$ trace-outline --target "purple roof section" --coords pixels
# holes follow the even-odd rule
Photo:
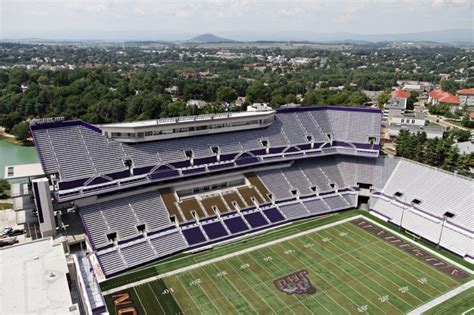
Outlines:
[[[299,112],[310,111],[330,110],[339,111],[365,112],[376,113],[381,113],[381,109],[362,107],[364,108],[358,107],[349,107],[327,106],[307,106],[305,107],[290,108],[276,109],[277,113]]]

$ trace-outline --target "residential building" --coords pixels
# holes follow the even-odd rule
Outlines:
[[[198,100],[190,99],[192,100],[188,100],[186,105],[188,106],[186,107],[197,107],[195,108],[201,109],[207,105],[207,102],[206,102],[202,100]]]
[[[451,94],[440,89],[436,89],[438,90],[434,90],[429,93],[428,101],[431,105],[435,105],[446,104],[450,106],[450,109],[453,113],[460,108],[460,101],[459,97]]]
[[[404,114],[392,117],[390,121],[391,125],[402,125],[419,126],[423,126],[427,123],[426,122],[424,114],[418,113],[406,113]]]
[[[401,99],[403,104],[404,104],[404,108],[406,108],[408,99],[411,95],[411,93],[407,91],[405,91],[401,89],[397,89],[391,92],[391,97],[397,99]]]
[[[467,106],[474,106],[474,88],[468,88],[470,89],[466,89],[458,90],[456,94],[456,95],[459,99],[460,103],[460,107],[463,108]]]

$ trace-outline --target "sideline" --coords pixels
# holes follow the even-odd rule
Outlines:
[[[474,280],[472,280],[448,292],[429,302],[407,313],[407,315],[416,315],[421,314],[442,303],[463,292],[473,287],[474,287]]]
[[[184,272],[214,263],[223,260],[243,254],[259,249],[260,249],[276,244],[322,230],[348,222],[358,218],[366,217],[360,214],[338,221],[334,222],[318,227],[305,231],[300,232],[286,237],[261,244],[248,248],[232,253],[208,260],[192,265],[181,268],[131,283],[110,289],[102,292],[103,296],[108,295],[143,284]]]
[[[304,231],[275,240],[248,248],[232,253],[201,262],[151,277],[116,287],[102,292],[103,296],[108,295],[143,284],[184,272],[214,263],[223,260],[272,245],[303,236],[308,234],[326,229],[335,226],[358,219],[363,219],[380,227],[383,229],[388,231],[407,241],[415,246],[419,247],[443,260],[448,262],[472,275],[474,272],[471,270],[435,251],[419,243],[415,242],[411,239],[393,230],[388,228],[372,219],[362,214],[358,214],[344,219],[305,231]],[[465,284],[453,290],[453,291],[459,288],[463,288]],[[467,283],[472,283],[474,286],[474,280]]]

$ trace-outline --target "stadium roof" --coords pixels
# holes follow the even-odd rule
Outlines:
[[[0,307],[0,314],[76,314],[72,302],[67,279],[68,268],[62,245],[52,243],[52,239],[48,238],[12,246],[0,250],[0,259],[2,266],[0,295],[2,300]]]
[[[268,127],[261,129],[236,131],[229,133],[214,134],[133,144],[118,143],[103,136],[99,128],[81,121],[63,121],[32,125],[30,126],[45,174],[59,174],[59,185],[61,190],[93,185],[106,184],[111,181],[130,177],[130,172],[123,161],[133,160],[134,176],[150,176],[151,180],[187,176],[191,174],[203,173],[251,164],[265,163],[271,156],[272,160],[287,159],[286,152],[296,155],[307,156],[301,151],[310,150],[311,143],[315,143],[313,154],[333,154],[343,152],[348,154],[377,156],[380,142],[380,131],[381,111],[377,109],[334,107],[303,107],[299,108],[278,110],[273,123]],[[185,152],[193,151],[193,166]],[[218,147],[220,152],[220,160],[216,155],[212,147]]]

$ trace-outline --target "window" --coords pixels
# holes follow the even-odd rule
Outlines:
[[[220,153],[220,149],[217,145],[216,147],[211,147],[212,152],[217,155]]]
[[[445,212],[444,215],[445,217],[450,218],[452,218],[456,215],[454,213],[447,211],[449,212]]]
[[[412,124],[415,124],[415,120],[413,118],[412,120]]]
[[[396,191],[398,192],[395,192],[394,196],[399,198],[399,197],[403,196],[403,193]]]
[[[422,201],[419,201],[421,200],[415,198],[415,199],[412,200],[412,203],[418,205],[422,203]]]
[[[145,134],[145,136],[152,136],[153,135],[153,131],[146,131]]]
[[[142,225],[137,225],[136,227],[139,233],[143,233],[142,234],[146,232],[146,228],[145,224],[140,224]]]
[[[106,234],[107,238],[110,242],[115,242],[117,239],[117,233],[115,232],[110,233]]]

